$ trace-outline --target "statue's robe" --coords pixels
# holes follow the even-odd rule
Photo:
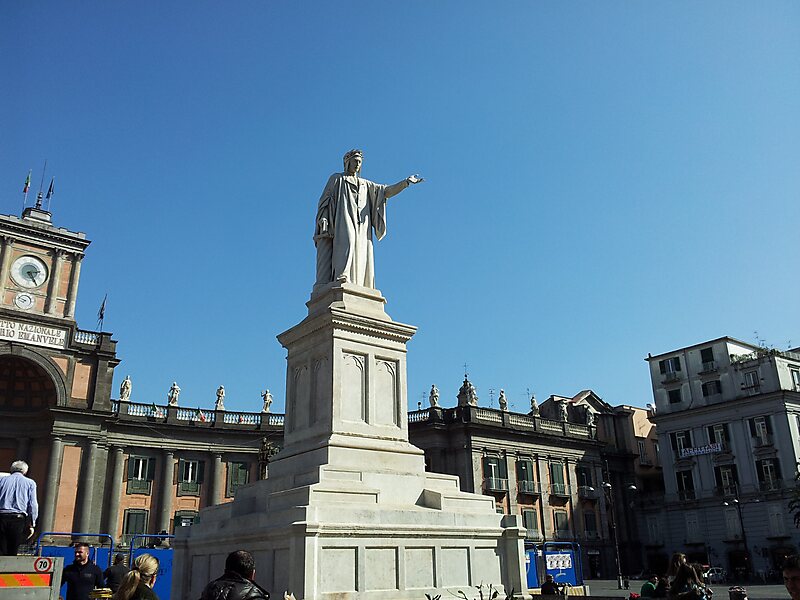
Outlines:
[[[347,282],[370,288],[375,288],[373,248],[373,230],[376,240],[382,239],[386,232],[386,190],[388,186],[336,172],[329,179],[319,201],[314,238],[317,250],[317,272],[316,285],[322,285],[335,281]],[[322,229],[323,219],[327,219],[327,232]]]

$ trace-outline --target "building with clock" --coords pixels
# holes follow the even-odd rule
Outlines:
[[[81,265],[90,242],[84,234],[53,225],[51,213],[37,206],[25,209],[20,217],[0,214],[0,471],[5,469],[18,458],[30,463],[29,475],[38,483],[40,511],[36,534],[51,532],[105,533],[124,543],[134,535],[173,531],[174,526],[193,522],[200,508],[230,500],[238,487],[263,475],[266,460],[282,440],[282,415],[236,413],[196,407],[162,406],[112,399],[113,372],[119,363],[117,344],[110,333],[80,329],[75,319]],[[53,536],[57,541],[68,542],[71,536]]]

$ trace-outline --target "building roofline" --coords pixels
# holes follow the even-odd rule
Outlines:
[[[693,349],[702,346],[706,346],[716,342],[727,341],[743,345],[754,350],[758,350],[761,347],[729,336],[723,336],[714,339],[669,351],[654,355],[649,355],[643,359],[647,362],[680,352]]]

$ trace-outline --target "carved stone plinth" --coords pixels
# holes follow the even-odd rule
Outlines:
[[[377,290],[344,284],[328,286],[315,292],[308,304],[309,317],[277,338],[288,351],[285,446],[269,465],[269,478],[239,489],[233,503],[203,509],[198,524],[178,530],[172,591],[174,599],[197,599],[209,578],[222,573],[226,554],[240,548],[253,552],[257,565],[257,580],[277,599],[288,589],[299,599],[364,599],[423,598],[426,592],[463,589],[483,583],[512,589],[519,595],[524,588],[524,534],[515,517],[496,514],[492,497],[460,492],[457,477],[424,472],[424,453],[407,441],[406,345],[416,328],[392,321],[384,310],[385,301]]]

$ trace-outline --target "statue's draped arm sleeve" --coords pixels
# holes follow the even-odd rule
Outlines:
[[[335,226],[335,189],[338,179],[335,173],[329,179],[320,198],[315,223],[314,237],[332,237]]]
[[[381,240],[386,235],[386,209],[387,197],[386,192],[387,186],[370,182],[369,194],[371,205],[371,212],[372,222],[377,240]]]

